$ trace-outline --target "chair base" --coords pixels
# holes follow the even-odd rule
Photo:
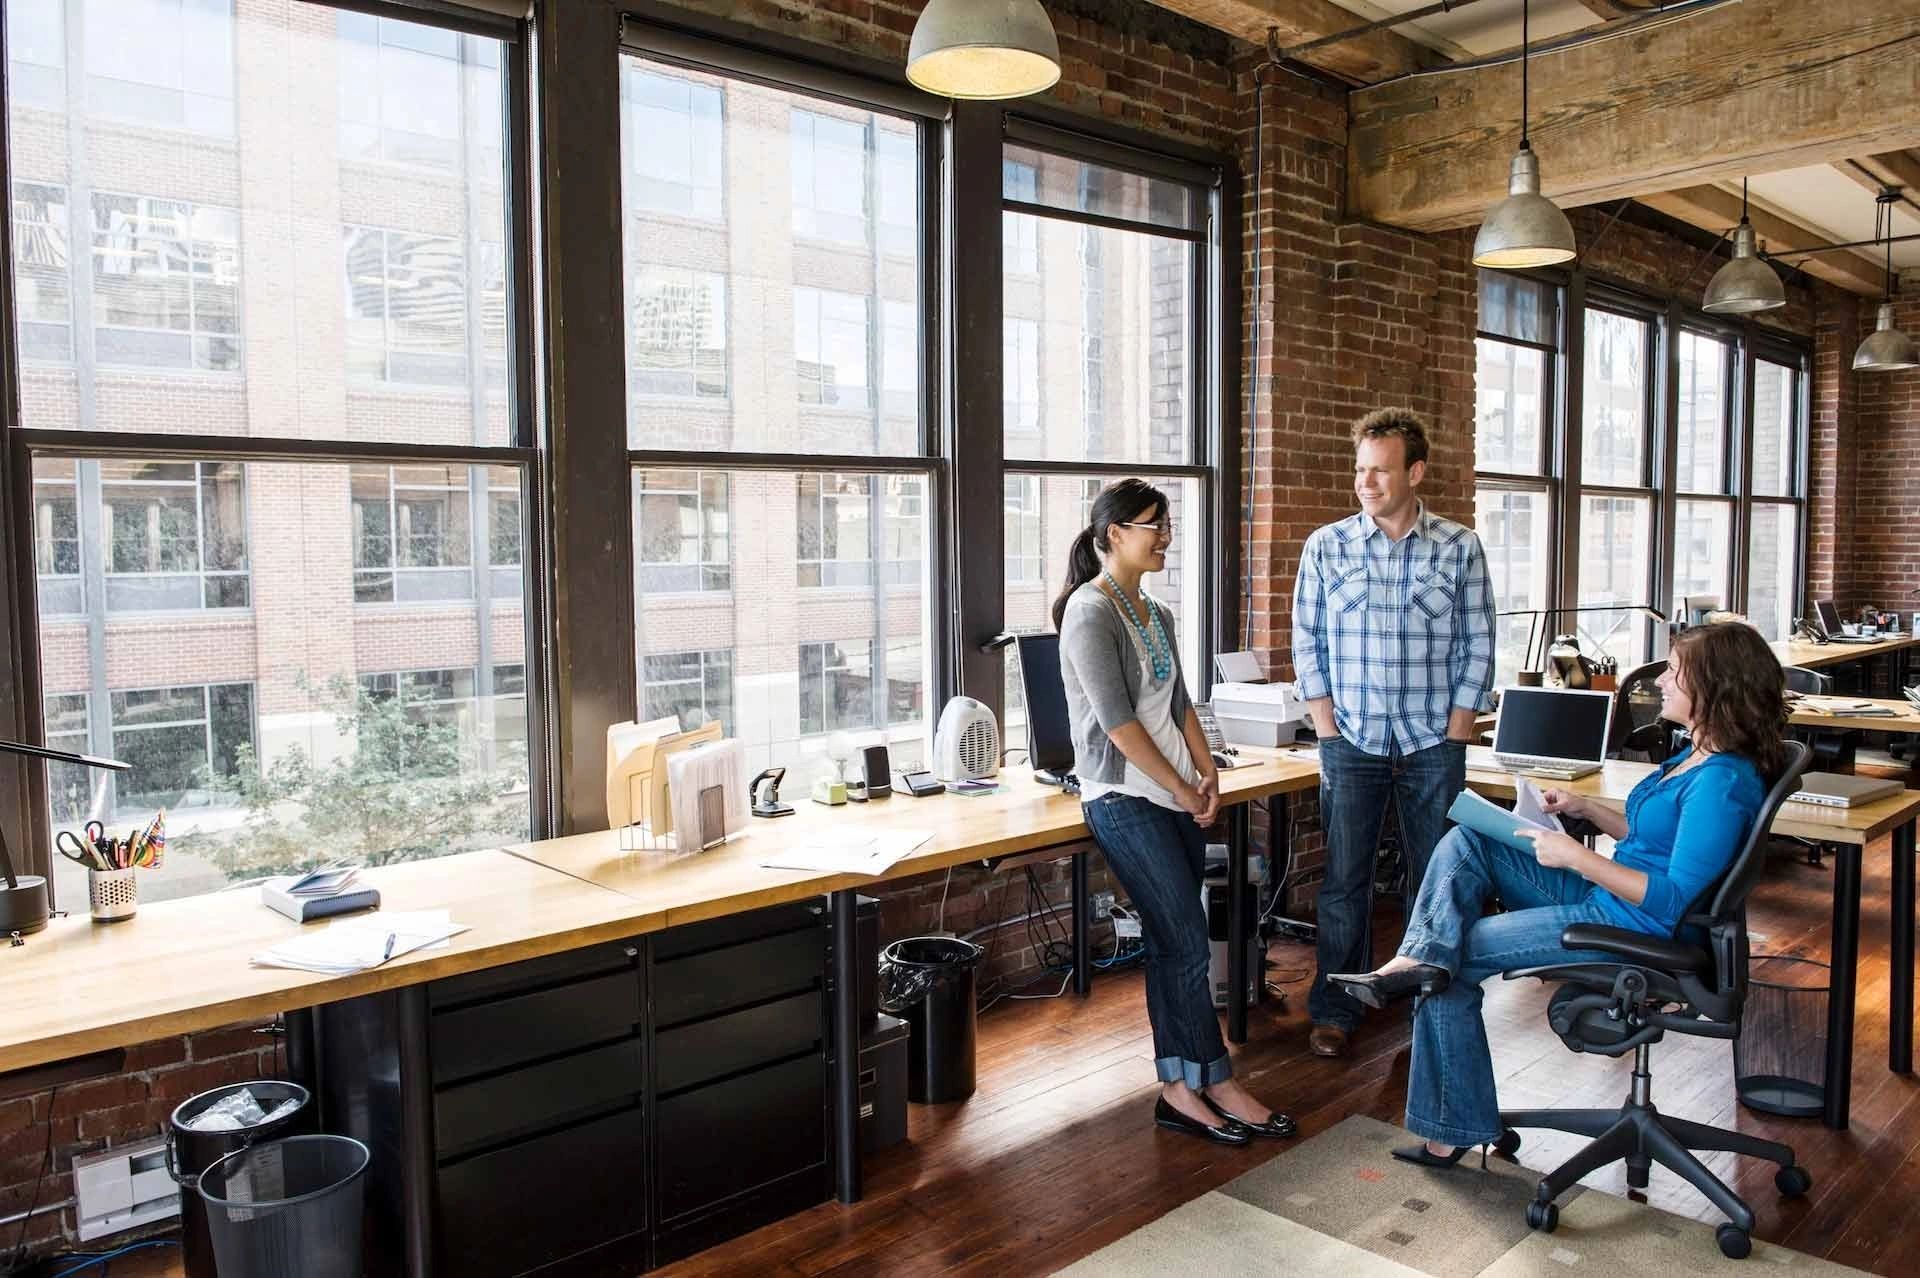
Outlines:
[[[1747,1204],[1698,1159],[1692,1151],[1722,1151],[1771,1160],[1785,1169],[1794,1167],[1795,1152],[1786,1145],[1661,1114],[1650,1101],[1631,1099],[1619,1110],[1533,1110],[1501,1111],[1502,1125],[1509,1128],[1545,1128],[1594,1138],[1587,1146],[1539,1181],[1535,1196],[1542,1209],[1589,1173],[1624,1160],[1629,1187],[1646,1188],[1651,1164],[1656,1162],[1683,1178],[1710,1200],[1742,1234],[1751,1232],[1754,1216]],[[1542,1213],[1530,1212],[1530,1220]]]

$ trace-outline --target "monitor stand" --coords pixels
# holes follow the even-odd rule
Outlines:
[[[1051,786],[1061,786],[1067,776],[1071,775],[1070,771],[1049,769],[1035,769],[1033,773],[1034,779],[1041,784]]]

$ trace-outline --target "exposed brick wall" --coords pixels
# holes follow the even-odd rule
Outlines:
[[[1808,566],[1808,599],[1833,598],[1851,607],[1856,601],[1854,536],[1859,463],[1858,376],[1851,371],[1851,361],[1861,335],[1861,321],[1871,322],[1873,312],[1856,297],[1839,289],[1819,289],[1811,393]]]
[[[1852,452],[1867,454],[1856,463],[1857,506],[1849,530],[1853,553],[1853,589],[1835,594],[1844,608],[1867,604],[1908,612],[1920,605],[1920,552],[1911,535],[1914,481],[1920,474],[1920,370],[1886,373],[1850,373],[1853,348],[1874,330],[1878,306],[1864,301],[1859,307],[1857,332],[1841,343],[1838,353],[1853,384],[1856,426]],[[1910,336],[1920,332],[1920,297],[1910,292],[1895,306],[1895,325]]]

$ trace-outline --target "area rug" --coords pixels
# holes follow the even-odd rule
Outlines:
[[[1442,1173],[1391,1159],[1389,1149],[1411,1139],[1403,1129],[1356,1115],[1222,1187],[1190,1202],[1060,1272],[1068,1278],[1140,1278],[1221,1273],[1336,1274],[1358,1278],[1429,1275],[1433,1278],[1520,1278],[1524,1275],[1756,1275],[1782,1270],[1808,1275],[1857,1275],[1859,1271],[1758,1241],[1745,1261],[1728,1260],[1719,1252],[1713,1226],[1580,1186],[1561,1197],[1559,1227],[1550,1235],[1529,1229],[1524,1216],[1540,1174],[1496,1157],[1482,1173],[1475,1151],[1459,1167]]]

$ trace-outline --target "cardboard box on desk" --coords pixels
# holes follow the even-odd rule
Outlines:
[[[1225,740],[1231,744],[1270,747],[1292,743],[1296,727],[1307,719],[1306,707],[1293,684],[1255,684],[1224,682],[1213,684],[1210,704]]]
[[[664,839],[673,831],[673,817],[668,795],[667,758],[692,746],[722,740],[721,724],[714,720],[688,732],[678,732],[678,719],[668,718],[642,724],[629,722],[608,727],[606,804],[610,829],[622,829],[642,823],[653,837]]]

